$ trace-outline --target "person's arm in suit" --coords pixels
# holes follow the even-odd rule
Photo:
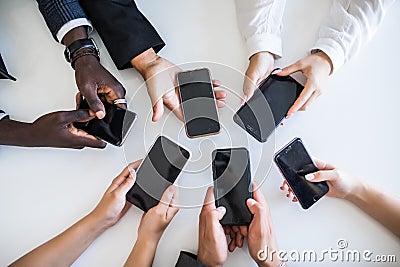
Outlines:
[[[118,80],[100,64],[99,59],[94,55],[89,53],[74,60],[75,77],[78,88],[82,95],[86,98],[91,109],[99,119],[105,117],[105,110],[99,96],[100,94],[107,102],[112,103],[115,99],[125,98],[125,90]],[[88,39],[88,30],[91,30],[92,26],[85,13],[80,5],[78,0],[37,0],[40,12],[41,12],[47,25],[55,39],[63,44],[67,47],[79,39]],[[81,51],[85,52],[85,48]]]
[[[80,0],[80,3],[101,37],[114,62],[119,69],[123,69],[133,67],[138,71],[146,82],[148,93],[152,102],[153,108],[153,115],[152,120],[156,121],[160,119],[164,112],[164,105],[169,109],[173,111],[178,118],[183,119],[182,111],[180,105],[177,89],[176,74],[182,70],[167,60],[156,54],[163,48],[165,44],[155,29],[143,14],[139,10],[134,1],[130,0],[99,0],[95,1],[89,0]],[[219,107],[224,107],[224,102],[225,92],[219,91],[216,95]]]

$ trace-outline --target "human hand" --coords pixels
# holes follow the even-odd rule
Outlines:
[[[277,73],[277,75],[282,76],[287,76],[295,72],[300,71],[305,75],[307,79],[306,83],[302,92],[293,105],[292,105],[287,114],[287,117],[289,117],[296,112],[300,110],[305,111],[310,105],[317,97],[321,95],[327,81],[327,79],[331,72],[333,68],[332,63],[329,57],[323,52],[317,52],[306,57],[289,66],[285,67],[281,72]]]
[[[177,201],[178,188],[174,185],[170,185],[164,192],[158,205],[152,208],[145,213],[142,216],[138,230],[138,239],[142,239],[151,240],[155,242],[158,242],[162,235],[164,231],[180,209],[176,207]]]
[[[129,164],[112,182],[104,194],[102,198],[98,204],[95,208],[89,215],[102,223],[104,228],[108,228],[116,224],[123,215],[124,215],[131,205],[126,200],[126,194],[131,188],[134,184],[136,179],[136,173],[135,171],[139,165],[141,161],[136,161],[136,162]]]
[[[274,67],[274,57],[272,53],[266,52],[258,52],[250,57],[249,65],[247,69],[245,74],[246,76],[244,80],[243,90],[244,94],[242,101],[242,104],[250,99],[253,95],[255,90],[261,81],[263,80],[270,74]]]
[[[99,61],[94,56],[89,55],[78,58],[75,62],[75,75],[76,83],[80,92],[85,98],[91,110],[95,113],[97,118],[102,119],[105,115],[105,109],[102,100],[107,102],[113,104],[114,100],[125,98],[125,89],[113,75],[101,65]],[[126,108],[126,104],[117,104],[122,108]]]
[[[279,251],[279,249],[273,232],[272,221],[270,212],[269,207],[260,189],[258,189],[253,192],[253,199],[247,199],[247,205],[250,211],[253,215],[253,219],[249,226],[248,231],[248,246],[249,252],[251,256],[259,266],[265,266],[269,267],[278,265],[280,261],[276,254],[272,257],[270,254],[266,255],[267,251],[262,251],[267,247],[269,252],[273,251],[271,250]]]
[[[153,114],[152,119],[154,122],[160,119],[164,112],[164,105],[169,109],[181,120],[183,120],[183,113],[181,108],[177,80],[177,73],[182,71],[181,69],[172,63],[156,54],[153,49],[149,49],[138,56],[131,60],[131,64],[136,68],[146,82],[147,88],[153,107]],[[225,106],[225,102],[226,92],[222,90],[215,90],[214,92],[218,107],[221,108]],[[214,80],[213,83],[214,87],[219,87],[219,82]]]
[[[91,116],[87,110],[76,110],[74,111],[59,111],[44,115],[33,122],[29,129],[31,140],[27,146],[49,147],[70,148],[81,149],[85,147],[102,148],[106,147],[106,143],[89,134],[82,130],[78,129],[73,126],[73,122],[85,121],[95,118]]]
[[[227,259],[228,249],[224,230],[219,221],[222,219],[226,212],[225,207],[220,207],[216,208],[214,196],[213,187],[209,187],[207,191],[202,209],[199,218],[199,233],[198,256],[198,260],[203,264],[210,267],[222,266]]]
[[[320,171],[313,173],[307,174],[305,177],[308,181],[313,182],[317,182],[326,181],[329,187],[329,192],[328,190],[327,196],[343,199],[346,199],[355,191],[362,185],[361,181],[354,177],[336,168],[331,164],[330,164],[318,159],[313,159],[316,165]],[[280,190],[291,190],[289,186],[286,181],[285,181]],[[291,193],[286,196],[290,198],[293,197],[293,202],[296,202],[297,200],[293,194]]]

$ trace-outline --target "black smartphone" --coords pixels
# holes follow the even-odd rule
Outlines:
[[[214,150],[212,155],[213,159],[212,170],[213,170],[214,190],[215,201],[216,207],[223,206],[226,208],[226,213],[220,221],[221,225],[249,225],[252,219],[252,215],[247,206],[246,200],[253,197],[251,179],[251,175],[249,153],[246,148],[228,148]]]
[[[103,103],[105,108],[106,114],[104,118],[102,119],[95,118],[89,121],[85,122],[75,122],[74,125],[76,128],[81,129],[90,134],[98,138],[116,146],[121,146],[124,142],[132,127],[137,117],[136,113],[116,106],[112,104],[107,103]],[[86,100],[82,99],[80,104],[79,109],[90,109],[88,104]]]
[[[319,171],[306,149],[301,139],[300,138],[296,138],[275,154],[275,162],[288,183],[294,194],[304,209],[307,209],[315,203],[328,192],[329,188],[326,182],[311,182],[305,179],[305,175]]]
[[[164,136],[159,136],[150,149],[147,155],[140,165],[137,170],[135,183],[126,195],[126,200],[146,212],[151,208],[158,204],[164,191],[172,184],[173,184],[181,172],[190,157],[190,152]]]
[[[262,82],[261,82],[254,94],[236,113],[233,118],[235,122],[252,136],[260,142],[266,142],[269,136],[270,136],[286,115],[289,109],[294,103],[304,88],[301,84],[291,77],[287,76],[282,77],[277,75],[270,75]],[[268,114],[272,113],[273,118]]]
[[[189,138],[193,138],[220,133],[220,126],[219,119],[212,81],[210,73],[208,69],[204,68],[203,69],[199,69],[181,72],[177,74],[180,96],[184,118],[186,133]]]

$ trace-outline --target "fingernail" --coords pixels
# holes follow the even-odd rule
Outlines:
[[[282,72],[282,69],[278,69],[274,71],[270,74],[276,74]]]
[[[288,114],[286,117],[286,119],[289,119],[292,115],[293,114]]]
[[[136,172],[134,168],[130,166],[128,166],[128,169],[132,177],[136,177]]]
[[[217,211],[221,213],[223,213],[227,210],[226,209],[224,206],[221,206],[217,208]]]
[[[248,199],[249,204],[252,205],[253,205],[257,203],[254,199],[250,198],[251,199]]]
[[[100,119],[104,118],[105,114],[104,111],[97,111],[96,113],[96,117]]]
[[[176,186],[173,185],[169,187],[169,193],[173,195],[176,191]]]
[[[314,178],[314,174],[310,173],[310,174],[305,175],[305,178],[309,181],[313,179]]]

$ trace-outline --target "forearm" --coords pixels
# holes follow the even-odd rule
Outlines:
[[[105,225],[99,220],[93,217],[89,214],[59,235],[43,244],[30,252],[10,265],[12,267],[26,266],[35,267],[44,267],[48,266],[55,267],[70,266],[86,249],[96,238],[106,230]]]
[[[62,40],[62,43],[66,46],[68,46],[77,40],[82,39],[88,38],[87,26],[80,26],[73,29],[66,34]]]
[[[351,193],[345,198],[364,212],[376,220],[393,233],[400,238],[400,199],[392,196],[389,196],[377,190],[371,186],[365,184],[360,182],[359,186]]]
[[[151,267],[154,259],[158,243],[157,239],[155,240],[151,238],[142,237],[139,235],[135,244],[124,266],[125,267],[134,267],[138,266],[143,267]]]
[[[333,63],[333,69],[336,70],[340,67],[353,56],[358,53],[360,49],[375,32],[383,19],[385,12],[395,0],[363,0],[343,1],[335,0],[332,5],[327,23],[320,27],[319,38],[314,46],[311,50],[319,49],[323,51],[327,54]]]
[[[21,146],[34,146],[32,134],[30,130],[33,124],[29,123],[26,123],[12,120],[5,118],[0,121],[0,145]]]

